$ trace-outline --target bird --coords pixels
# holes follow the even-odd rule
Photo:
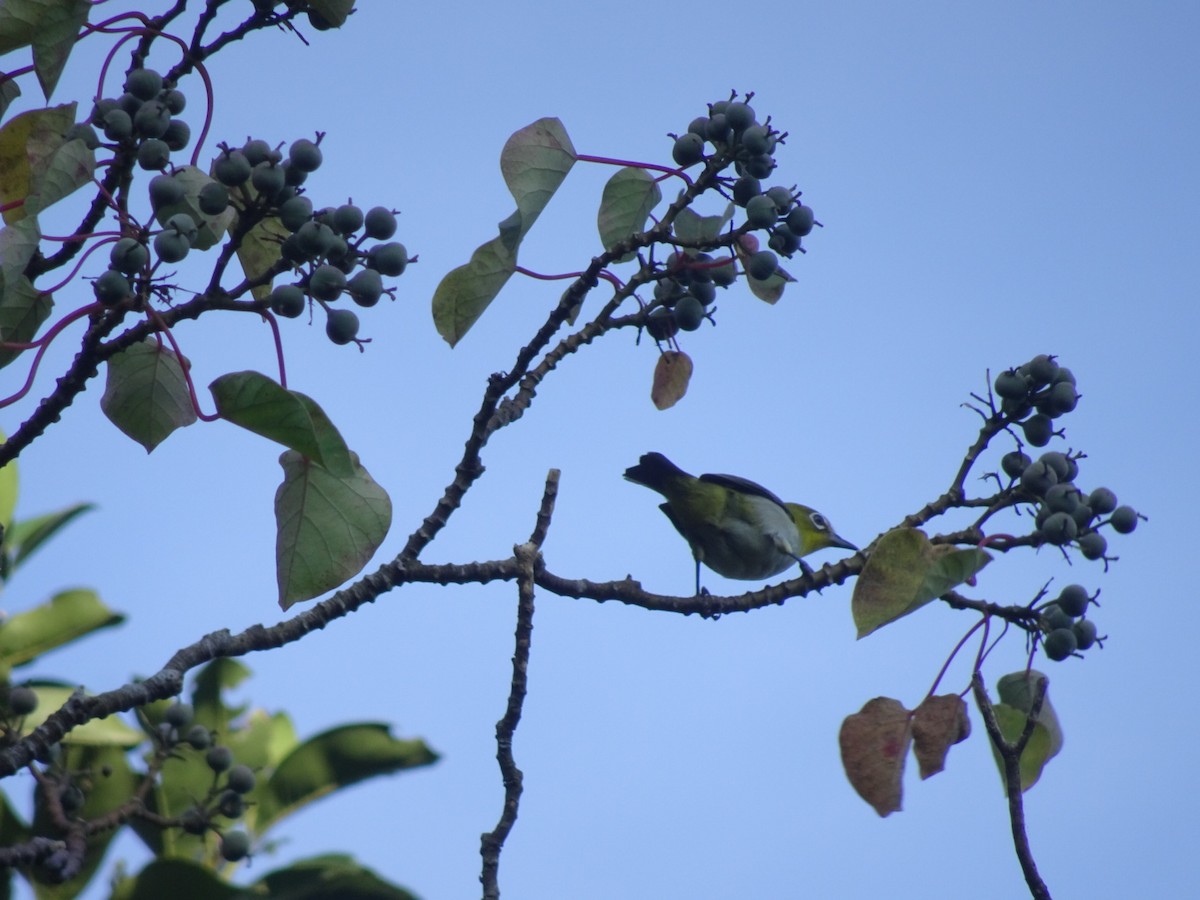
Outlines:
[[[638,464],[625,470],[625,479],[649,488],[667,498],[659,507],[690,546],[696,563],[696,594],[701,595],[700,568],[702,563],[722,576],[740,580],[762,580],[778,574],[798,563],[806,575],[813,571],[801,558],[824,548],[838,548],[855,551],[859,548],[837,534],[827,518],[812,508],[796,503],[787,503],[761,485],[742,477],[718,474],[690,475],[657,451],[641,455]]]

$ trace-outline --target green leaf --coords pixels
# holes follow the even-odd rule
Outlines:
[[[85,185],[91,183],[96,164],[94,151],[80,138],[60,143],[44,167],[25,205],[26,213],[32,214],[46,209]]]
[[[35,213],[39,207],[31,198],[38,191],[41,180],[50,167],[55,155],[64,142],[64,135],[74,125],[76,104],[72,103],[56,107],[32,110],[17,116],[0,127],[0,204],[5,206],[20,201],[26,201],[3,211],[5,223],[11,224]]]
[[[111,747],[128,749],[136,746],[144,741],[144,736],[139,730],[132,728],[115,716],[102,719],[94,719],[71,730],[63,740],[64,745],[98,747]],[[34,713],[24,718],[23,733],[29,733],[65,704],[77,690],[75,686],[62,682],[36,681],[28,684],[38,696],[38,706]]]
[[[0,83],[0,119],[12,103],[22,94],[16,81],[10,78],[4,78]]]
[[[222,694],[228,690],[233,690],[250,676],[251,670],[237,659],[219,658],[204,666],[197,675],[193,687],[192,699],[195,721],[221,733],[227,733],[229,722],[244,712],[245,707],[226,707]]]
[[[55,512],[16,522],[5,534],[5,544],[11,560],[10,568],[15,569],[46,541],[78,516],[95,508],[94,504],[86,503],[79,503]],[[0,476],[8,469],[7,465],[4,470],[0,470]]]
[[[192,424],[197,418],[183,368],[178,357],[171,348],[152,338],[133,345],[108,359],[106,387],[100,402],[103,412],[121,431],[151,452],[176,429]]]
[[[22,273],[11,280],[0,280],[0,341],[21,344],[32,342],[41,326],[48,318],[53,308],[52,296],[36,289]],[[0,367],[4,367],[26,350],[17,348],[0,349]],[[6,233],[12,229],[3,229]]]
[[[974,575],[991,559],[988,554],[975,548],[959,550],[947,545],[932,545],[923,532],[912,528],[896,528],[879,539],[855,585],[851,606],[859,639],[881,627],[918,609]]]
[[[18,466],[16,460],[12,460],[0,468],[0,556],[8,556],[13,546],[12,524],[19,488]],[[0,431],[0,444],[8,438],[4,433]],[[7,566],[4,577],[8,575]]]
[[[354,0],[309,0],[308,5],[312,10],[320,14],[332,27],[337,28],[344,24],[353,7]]]
[[[438,332],[451,346],[455,346],[484,312],[513,274],[517,259],[501,237],[497,237],[476,249],[468,263],[449,272],[437,286],[432,302],[433,319]]]
[[[122,878],[115,884],[110,900],[161,900],[166,897],[175,900],[232,900],[249,896],[238,887],[225,881],[207,866],[191,860],[172,858],[160,858],[150,862],[135,876]]]
[[[5,0],[0,6],[0,55],[32,44],[35,68],[44,94],[47,98],[51,95],[68,56],[75,43],[79,30],[86,21],[91,4],[89,0]]]
[[[392,736],[386,724],[358,723],[340,726],[317,735],[299,744],[279,765],[256,794],[257,805],[253,807],[254,829],[260,833],[304,806],[333,792],[368,779],[434,763],[440,758],[420,739],[401,740]]]
[[[93,590],[72,589],[57,593],[48,602],[12,616],[0,626],[0,664],[9,667],[24,665],[41,655],[100,629],[120,624],[124,621],[124,617],[108,608]]]
[[[236,212],[231,205],[215,217],[205,214],[199,207],[199,194],[206,185],[214,182],[213,178],[194,166],[187,165],[173,171],[170,176],[184,187],[184,196],[176,203],[164,205],[155,211],[155,217],[164,228],[171,216],[181,213],[188,214],[197,225],[198,235],[191,245],[191,249],[202,251],[209,249],[220,242],[236,217]]]
[[[275,498],[277,529],[276,559],[280,606],[285,609],[297,602],[315,597],[340,585],[361,571],[386,536],[391,522],[392,506],[388,496],[351,453],[354,471],[351,475],[338,475],[289,449],[279,457],[285,476]]]
[[[285,868],[270,872],[251,887],[252,896],[261,896],[274,900],[418,900],[415,894],[382,880],[375,872],[357,863],[349,856],[331,854],[298,861]],[[179,898],[172,892],[172,900],[191,900],[191,898]]]
[[[355,469],[350,452],[340,434],[315,401],[301,393],[284,388],[266,376],[254,371],[243,371],[222,376],[213,381],[210,387],[220,416],[230,422],[283,445],[312,460],[333,474],[340,476],[353,476]]]
[[[618,170],[605,185],[597,218],[597,224],[602,245],[607,250],[623,240],[643,231],[651,211],[661,202],[662,194],[656,180],[647,170],[635,167],[625,167]],[[617,261],[624,262],[634,258],[637,254],[630,252]]]
[[[435,292],[432,302],[433,319],[440,335],[452,346],[456,345],[496,297],[515,269],[519,244],[566,176],[576,159],[575,152],[560,120],[544,117],[513,134],[501,152],[501,168],[504,179],[517,204],[517,210],[499,225],[499,235],[476,249],[468,263],[453,270],[444,277]]]
[[[997,686],[1000,702],[992,706],[1003,737],[1012,745],[1018,741],[1025,728],[1038,684],[1047,681],[1047,676],[1036,670],[1023,670],[1000,677]],[[1022,792],[1026,791],[1037,782],[1046,764],[1059,753],[1063,745],[1063,731],[1047,692],[1029,741],[1021,754],[1019,765]],[[993,754],[1003,780],[1004,774],[1003,761],[993,744]]]
[[[682,240],[693,242],[710,242],[718,237],[732,218],[735,204],[729,203],[722,215],[702,216],[689,207],[682,208],[674,221],[673,230],[676,236]]]

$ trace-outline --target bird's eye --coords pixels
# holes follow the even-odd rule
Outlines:
[[[830,530],[830,525],[823,515],[814,511],[810,516],[810,520],[814,527],[820,531],[826,531]]]

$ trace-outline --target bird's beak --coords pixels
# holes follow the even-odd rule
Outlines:
[[[835,533],[829,537],[829,546],[857,552],[860,548]]]

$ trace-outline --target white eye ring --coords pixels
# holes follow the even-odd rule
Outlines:
[[[827,520],[819,512],[814,512],[810,514],[810,521],[817,530],[822,531],[830,531],[830,526]]]

